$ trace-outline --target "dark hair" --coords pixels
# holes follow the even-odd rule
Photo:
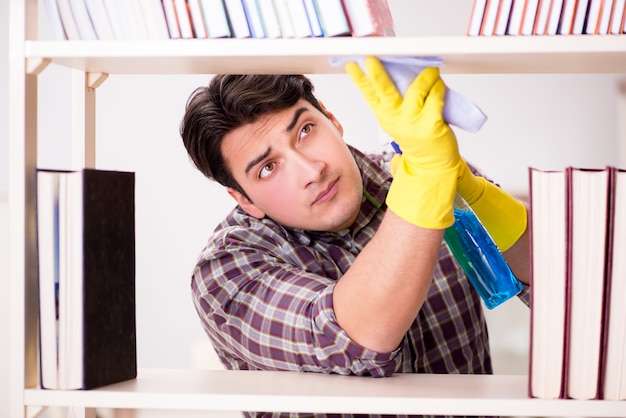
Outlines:
[[[208,86],[197,88],[187,100],[185,114],[180,127],[180,133],[187,151],[196,168],[208,178],[245,194],[234,178],[221,152],[221,143],[226,134],[239,127],[257,120],[262,116],[289,108],[302,98],[324,113],[323,109],[313,92],[314,88],[312,82],[304,75],[218,75],[213,78]]]

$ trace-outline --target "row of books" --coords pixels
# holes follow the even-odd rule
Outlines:
[[[467,36],[538,35],[616,35],[625,33],[625,0],[474,0],[467,30]]]
[[[87,169],[79,171],[59,171],[38,169],[36,178],[37,194],[36,209],[38,261],[39,341],[41,387],[47,389],[89,389],[133,378],[137,376],[135,286],[135,173]]]
[[[119,40],[174,39],[241,38],[295,38],[349,36],[395,36],[395,30],[392,17],[386,0],[131,0],[43,0],[52,30],[57,40]]]
[[[626,400],[626,305],[624,301],[626,290],[626,171],[612,167],[601,169],[584,169],[570,167],[559,172],[530,168],[530,186],[532,261],[531,306],[531,337],[529,379],[529,393],[532,397],[553,399],[558,398]]]

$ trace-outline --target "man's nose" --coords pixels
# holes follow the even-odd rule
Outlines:
[[[299,152],[296,152],[293,159],[299,180],[305,187],[312,183],[318,182],[323,178],[326,166],[324,162],[314,156]]]

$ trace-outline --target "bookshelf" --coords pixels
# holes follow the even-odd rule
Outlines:
[[[37,0],[10,0],[10,82],[9,99],[11,112],[9,129],[10,293],[10,417],[28,416],[40,406],[73,406],[89,410],[97,407],[177,410],[304,409],[317,412],[415,413],[550,416],[626,416],[626,402],[551,400],[528,399],[526,376],[455,376],[401,375],[386,379],[376,379],[292,373],[178,370],[140,370],[138,380],[90,391],[45,391],[37,388],[36,311],[36,262],[34,234],[34,172],[37,150],[37,108],[38,74],[52,63],[73,69],[72,103],[76,109],[72,151],[75,164],[92,167],[95,163],[95,139],[94,116],[97,87],[111,74],[203,74],[215,72],[268,72],[337,73],[342,70],[328,64],[329,57],[361,55],[437,55],[445,58],[444,72],[460,74],[553,73],[624,73],[626,69],[626,37],[525,37],[487,38],[447,37],[288,39],[263,40],[247,39],[106,42],[102,41],[38,41],[36,34]]]

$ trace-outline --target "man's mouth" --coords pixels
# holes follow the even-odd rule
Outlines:
[[[334,198],[338,191],[337,186],[338,178],[329,184],[327,188],[316,197],[312,204],[313,205],[327,202]]]

